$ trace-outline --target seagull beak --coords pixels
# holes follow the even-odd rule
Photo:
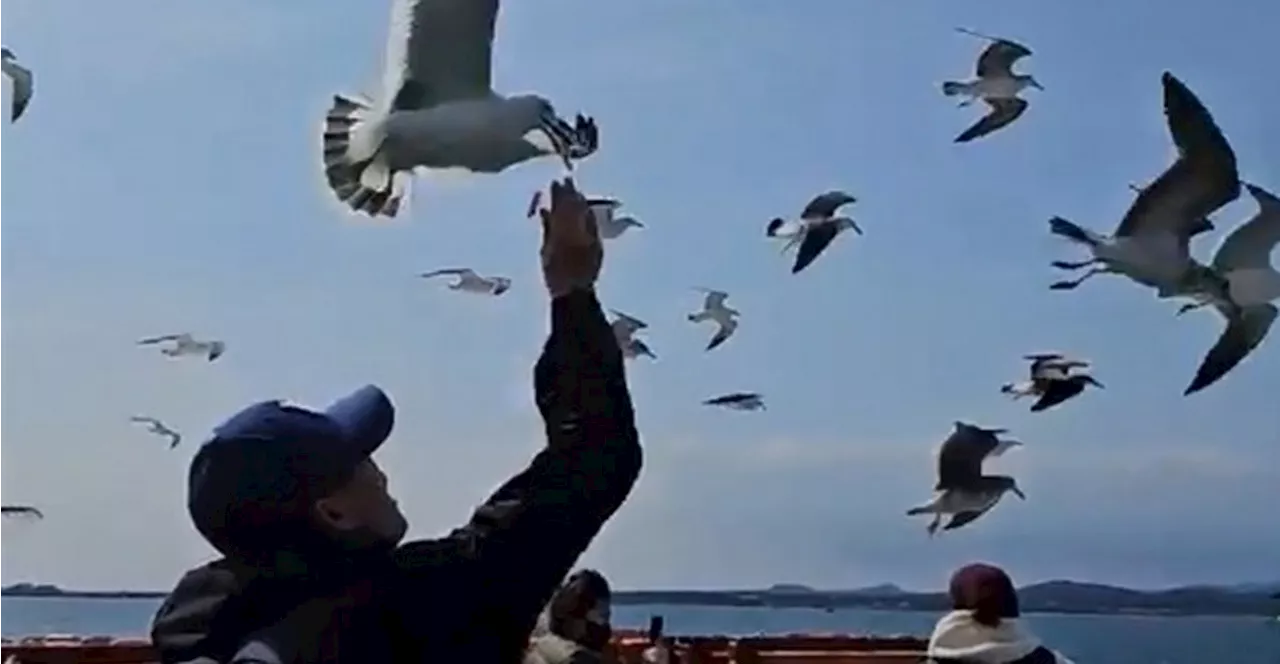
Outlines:
[[[1105,389],[1105,387],[1102,383],[1091,377],[1088,377],[1088,382],[1093,385],[1099,388]]]
[[[1039,90],[1044,91],[1044,87],[1035,79],[1030,79],[1030,85],[1035,88]]]
[[[1021,499],[1025,501],[1026,497],[1025,494],[1017,487],[1014,487],[1010,490]]]

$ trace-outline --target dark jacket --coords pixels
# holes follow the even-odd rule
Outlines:
[[[552,331],[534,371],[536,402],[546,424],[547,445],[522,472],[511,478],[475,511],[469,523],[440,539],[405,543],[393,551],[286,561],[271,569],[249,569],[223,559],[188,572],[162,606],[151,630],[163,664],[201,660],[242,664],[262,663],[463,661],[512,664],[521,661],[537,616],[590,542],[625,499],[639,475],[642,457],[620,349],[593,292],[575,292],[552,301]]]

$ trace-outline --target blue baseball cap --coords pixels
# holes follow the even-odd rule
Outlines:
[[[387,439],[394,425],[394,406],[384,391],[370,384],[346,396],[319,413],[276,400],[260,402],[243,409],[215,428],[212,437],[200,448],[191,464],[188,481],[188,511],[197,530],[216,548],[226,555],[277,546],[289,530],[280,526],[297,525],[310,510],[314,500],[322,498],[349,481],[357,467]]]

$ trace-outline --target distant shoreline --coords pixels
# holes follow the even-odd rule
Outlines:
[[[1028,613],[1162,616],[1273,616],[1280,613],[1280,605],[1269,590],[1254,592],[1201,587],[1156,591],[1140,591],[1103,585],[1056,581],[1026,587],[1020,590],[1022,609]],[[950,606],[945,594],[904,592],[890,585],[849,591],[824,591],[795,586],[778,586],[765,590],[726,591],[658,590],[614,591],[614,605],[652,605],[718,607],[807,608],[819,610],[853,608],[893,611],[946,611]],[[163,599],[168,593],[157,591],[96,591],[66,590],[46,584],[17,584],[0,589],[2,597],[76,599]]]

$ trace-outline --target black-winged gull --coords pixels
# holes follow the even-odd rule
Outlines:
[[[930,503],[907,510],[907,516],[933,514],[934,518],[926,530],[931,535],[935,534],[944,515],[952,515],[942,530],[952,530],[970,523],[990,510],[1006,492],[1012,492],[1020,498],[1026,499],[1013,477],[998,475],[984,475],[982,468],[984,460],[989,457],[999,456],[1009,449],[1023,444],[1017,441],[997,438],[1001,434],[1006,433],[1006,429],[984,429],[964,422],[956,421],[952,432],[942,445],[938,453],[938,480],[935,486],[936,496]]]

